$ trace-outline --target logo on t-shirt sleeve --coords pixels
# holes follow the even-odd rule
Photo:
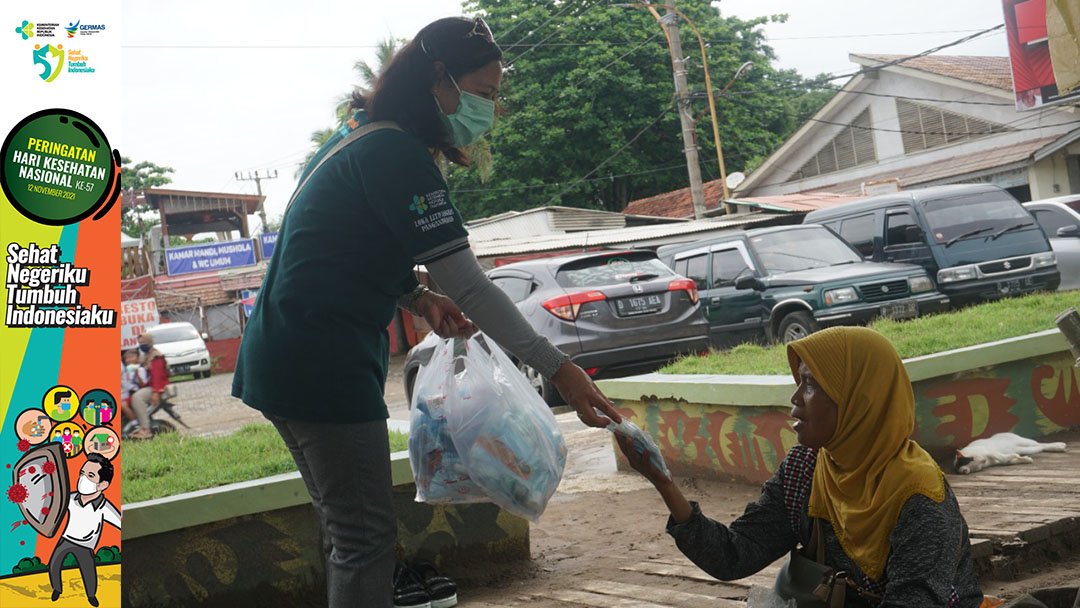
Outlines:
[[[413,221],[414,228],[422,232],[426,232],[455,221],[455,211],[449,200],[446,189],[441,189],[422,195],[414,195],[408,210],[415,212],[418,217]]]

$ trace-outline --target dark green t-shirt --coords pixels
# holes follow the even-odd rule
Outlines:
[[[398,298],[415,287],[414,264],[424,264],[469,247],[461,216],[449,199],[445,180],[422,142],[406,132],[386,129],[367,134],[326,161],[307,182],[286,213],[273,257],[242,341],[233,382],[233,395],[256,409],[288,419],[315,422],[365,422],[388,417],[383,397],[388,361],[388,326],[394,316]],[[346,126],[319,150],[318,160],[350,130]]]

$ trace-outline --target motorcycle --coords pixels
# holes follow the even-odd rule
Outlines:
[[[151,404],[148,409],[148,413],[150,421],[150,430],[153,435],[157,435],[161,433],[171,433],[176,431],[176,426],[171,421],[155,417],[156,413],[163,412],[169,416],[172,420],[186,428],[191,428],[183,422],[179,413],[175,409],[175,405],[170,401],[177,396],[177,390],[175,385],[169,384],[161,394],[157,405]],[[121,430],[121,439],[128,439],[130,435],[141,427],[137,418],[125,422]]]

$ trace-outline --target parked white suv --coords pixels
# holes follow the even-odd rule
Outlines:
[[[1080,193],[1030,202],[1023,204],[1033,215],[1048,238],[1056,257],[1061,276],[1060,291],[1076,289],[1080,289]]]
[[[200,334],[190,322],[172,322],[158,325],[149,329],[148,333],[154,337],[154,347],[165,356],[171,375],[193,373],[196,378],[210,377],[212,361],[204,340],[209,337],[205,334]]]

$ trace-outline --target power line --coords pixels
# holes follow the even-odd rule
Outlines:
[[[549,204],[556,201],[568,192],[582,183],[588,178],[620,154],[631,145],[647,131],[660,121],[668,112],[675,108],[675,104],[671,104],[663,110],[660,114],[622,146],[618,150],[603,161],[583,177],[572,183],[549,200]]]
[[[566,4],[561,11],[554,15],[537,27],[532,29],[524,36],[520,38],[514,43],[506,46],[500,45],[500,49],[505,50],[519,46],[522,46],[522,42],[534,34],[542,29],[553,20],[561,16],[574,5],[572,2],[566,2]],[[505,34],[503,35],[508,35],[528,20],[522,20]]]
[[[541,44],[558,34],[560,30],[556,29],[552,33],[542,40],[519,54],[511,60],[506,62],[506,66],[510,67],[524,56],[537,48]],[[587,6],[581,11],[575,15],[575,18],[580,18],[587,12],[594,8],[598,5],[600,0],[595,0],[593,3]],[[568,2],[568,7],[571,6]]]
[[[548,183],[524,185],[499,188],[475,188],[451,190],[451,195],[463,193],[505,192],[557,187],[562,186],[564,182],[548,182]],[[576,181],[581,182],[587,182],[611,180],[618,178],[639,176],[668,171],[680,168],[685,169],[687,164],[683,161],[678,163],[656,168],[641,171],[587,178]],[[703,165],[715,164],[710,160],[704,160],[699,163]]]
[[[662,30],[649,38],[618,57],[612,61],[596,70],[590,72],[590,74],[582,78],[563,90],[559,97],[564,97],[569,89],[575,89],[586,81],[596,78],[601,73],[613,65],[640,48],[652,42],[662,35]]]

